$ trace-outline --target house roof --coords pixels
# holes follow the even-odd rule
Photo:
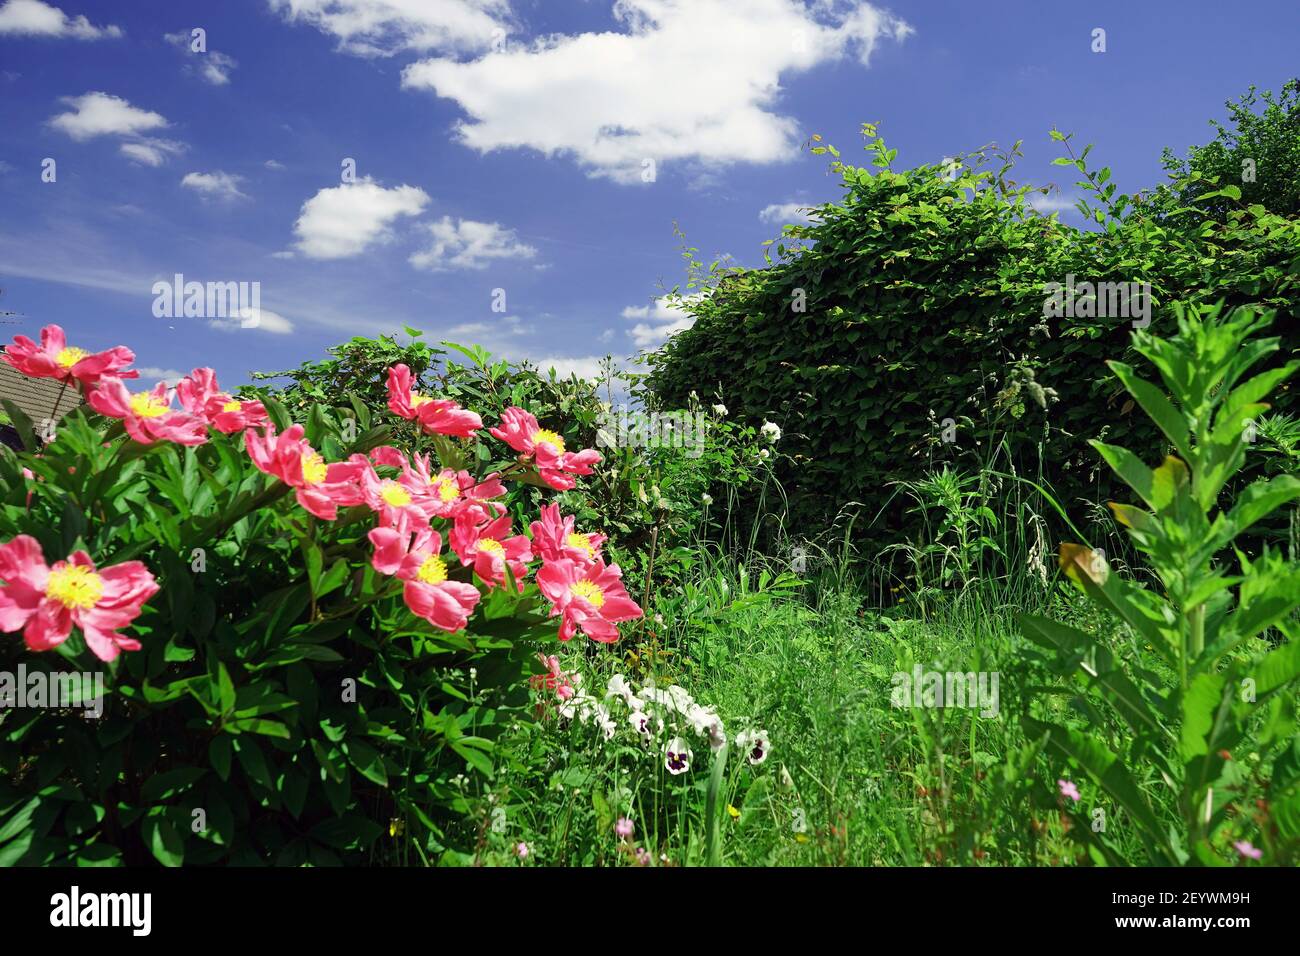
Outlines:
[[[5,362],[0,362],[0,398],[14,402],[31,420],[38,430],[46,419],[58,420],[83,403],[83,398],[75,383],[69,384],[65,389],[62,383],[50,378],[33,378],[25,375]]]

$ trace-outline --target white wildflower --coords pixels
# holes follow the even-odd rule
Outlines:
[[[759,765],[765,761],[770,750],[770,740],[766,731],[759,730],[741,732],[736,738],[736,745],[741,751],[746,752],[748,761],[752,765]]]
[[[672,775],[678,775],[689,770],[693,754],[685,742],[680,738],[674,738],[668,742],[665,752],[665,766]]]

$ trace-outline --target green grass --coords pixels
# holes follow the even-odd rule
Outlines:
[[[989,720],[967,709],[897,708],[891,705],[892,675],[917,663],[934,670],[991,671],[1018,653],[1021,643],[1008,613],[965,599],[923,621],[910,618],[907,602],[884,611],[865,606],[862,584],[843,564],[810,565],[805,581],[777,568],[748,567],[711,556],[696,568],[677,594],[659,594],[646,637],[656,653],[640,653],[634,665],[620,649],[577,645],[563,649],[564,666],[582,668],[585,687],[600,691],[613,673],[678,684],[721,715],[731,739],[740,725],[766,729],[771,739],[770,757],[753,767],[730,745],[713,815],[709,814],[710,753],[704,738],[690,738],[696,761],[688,773],[675,777],[666,772],[659,750],[619,738],[609,742],[590,724],[522,720],[503,744],[499,778],[471,796],[484,816],[477,862],[510,863],[518,842],[528,843],[530,862],[551,865],[604,865],[633,862],[632,846],[621,847],[612,830],[614,819],[628,815],[636,825],[634,845],[648,850],[658,864],[708,864],[710,828],[716,832],[712,859],[725,865],[753,866],[962,864],[1007,865],[1068,863],[1082,858],[1083,851],[1064,837],[1067,816],[1043,756],[1030,761],[1031,772],[1006,782],[1006,768],[1027,744],[1016,719],[1015,688],[1000,684],[1000,714]]]

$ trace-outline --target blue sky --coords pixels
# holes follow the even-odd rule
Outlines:
[[[673,221],[704,257],[761,265],[763,245],[804,205],[838,196],[824,160],[803,148],[814,132],[856,161],[862,123],[875,120],[904,165],[932,162],[986,144],[1026,141],[1020,181],[1061,184],[1066,205],[1076,190],[1057,166],[1049,128],[1073,132],[1127,192],[1158,183],[1160,148],[1206,142],[1224,101],[1253,85],[1272,90],[1297,71],[1300,7],[1294,0],[1067,3],[1021,0],[981,4],[913,0],[881,5],[833,0],[169,0],[0,0],[0,309],[18,312],[0,332],[34,335],[45,323],[58,322],[82,348],[129,344],[149,378],[210,364],[228,387],[246,381],[248,371],[290,368],[350,336],[421,327],[433,338],[475,342],[501,354],[590,373],[604,353],[623,358],[656,344],[682,320],[656,298],[685,279]],[[260,282],[262,317],[257,329],[218,319],[154,317],[153,283],[178,273],[190,282]],[[1106,52],[1092,52],[1095,28],[1105,29]],[[505,290],[504,311],[494,311],[494,290]],[[56,179],[41,181],[51,158]]]

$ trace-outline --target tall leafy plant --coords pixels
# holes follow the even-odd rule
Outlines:
[[[1026,728],[1092,778],[1124,811],[1127,821],[1138,828],[1153,864],[1222,863],[1236,832],[1238,852],[1244,851],[1243,815],[1233,800],[1249,774],[1271,772],[1269,810],[1259,829],[1271,863],[1293,854],[1300,839],[1300,749],[1295,736],[1295,690],[1300,671],[1300,631],[1294,613],[1300,602],[1300,566],[1266,544],[1252,556],[1233,544],[1248,528],[1300,496],[1300,479],[1285,475],[1251,483],[1225,503],[1225,489],[1245,463],[1255,418],[1268,407],[1262,400],[1300,367],[1295,361],[1246,378],[1250,369],[1279,347],[1279,338],[1256,336],[1273,317],[1246,310],[1227,311],[1220,305],[1175,307],[1177,334],[1167,339],[1135,332],[1133,347],[1157,369],[1168,394],[1120,361],[1108,365],[1174,449],[1155,469],[1126,448],[1094,441],[1093,447],[1143,504],[1109,504],[1160,583],[1154,589],[1111,571],[1104,554],[1074,543],[1061,545],[1060,566],[1094,603],[1124,624],[1120,631],[1151,648],[1164,666],[1162,673],[1141,669],[1121,647],[1082,630],[1040,616],[1021,616],[1025,637],[1051,652],[1058,676],[1074,675],[1073,704],[1089,718],[1092,733],[1029,717]],[[1077,828],[1110,862],[1118,862],[1102,834],[1085,825]],[[1105,737],[1105,704],[1122,724],[1123,732]],[[1224,561],[1229,548],[1235,571]]]

